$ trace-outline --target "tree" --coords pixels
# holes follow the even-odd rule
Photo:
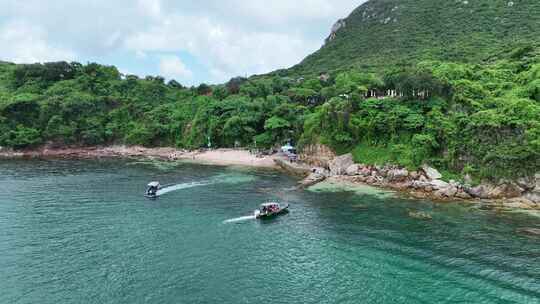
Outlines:
[[[32,127],[36,125],[38,121],[39,117],[40,109],[40,105],[38,101],[40,97],[34,94],[23,94],[14,95],[11,100],[4,104],[0,105],[0,114],[7,119],[7,123],[11,126],[14,127],[18,125],[23,125]]]
[[[228,97],[229,95],[229,93],[226,87],[222,86],[218,86],[214,89],[213,93],[213,97],[214,97],[219,100],[222,100]]]
[[[212,92],[212,88],[208,85],[204,83],[203,83],[199,85],[196,90],[198,95],[210,95]]]
[[[37,129],[25,127],[19,124],[15,129],[8,132],[7,135],[2,138],[3,142],[8,146],[13,147],[17,149],[26,148],[35,146],[41,143],[42,139],[40,133]]]
[[[274,141],[274,142],[278,142],[289,137],[289,132],[292,126],[290,122],[280,117],[274,116],[265,121],[264,128]]]
[[[225,85],[228,91],[228,93],[232,95],[237,94],[240,92],[240,88],[247,80],[246,78],[242,77],[233,77],[235,78],[231,78]]]
[[[170,87],[177,89],[183,89],[184,87],[184,86],[175,80],[173,79],[172,79],[166,84]]]

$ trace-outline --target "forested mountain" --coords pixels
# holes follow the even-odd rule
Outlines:
[[[504,57],[515,48],[523,45],[538,44],[540,40],[540,1],[533,0],[372,0],[354,10],[350,16],[338,22],[326,43],[320,50],[309,56],[300,64],[291,70],[295,74],[312,74],[324,71],[333,71],[346,68],[357,68],[373,70],[391,65],[416,63],[422,60],[437,60],[468,63],[490,62]]]
[[[301,147],[313,143],[324,143],[339,152],[353,151],[357,161],[376,164],[391,163],[412,167],[430,163],[454,178],[468,174],[476,178],[494,179],[532,175],[540,170],[540,58],[535,33],[540,12],[537,1],[496,1],[372,0],[354,11],[323,48],[294,69],[250,78],[235,78],[225,84],[187,88],[175,81],[166,82],[162,77],[140,77],[120,74],[116,68],[92,63],[85,65],[65,62],[19,65],[0,62],[0,146],[22,149],[42,146],[134,144],[149,146],[174,146],[192,149],[209,146],[218,147],[238,146],[268,148],[292,139]],[[457,16],[454,23],[445,23],[449,16]],[[378,15],[386,10],[396,15]],[[319,76],[320,70],[325,70],[329,73]]]

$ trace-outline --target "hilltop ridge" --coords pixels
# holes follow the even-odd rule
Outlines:
[[[467,63],[476,63],[503,58],[516,47],[525,46],[538,46],[540,41],[540,1],[532,0],[401,0],[371,0],[356,8],[347,18],[338,20],[333,27],[322,48],[307,57],[300,63],[289,70],[293,74],[303,75],[352,68],[374,69],[399,64],[409,64],[424,60],[440,60]]]

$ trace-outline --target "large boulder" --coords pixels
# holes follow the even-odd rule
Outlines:
[[[465,188],[465,191],[474,198],[489,199],[490,197],[489,193],[494,189],[494,185],[484,184],[483,184],[478,186],[470,188]]]
[[[524,192],[524,190],[516,184],[507,182],[499,185],[486,184],[482,184],[478,186],[471,188],[467,188],[465,189],[467,193],[476,198],[487,199],[504,199],[520,197]]]
[[[386,166],[383,167],[377,168],[377,175],[381,176],[382,177],[387,177],[389,172],[392,169]]]
[[[440,189],[434,194],[439,197],[444,197],[451,198],[455,196],[458,192],[458,188],[454,187],[456,186],[449,185],[448,187]]]
[[[455,195],[455,197],[462,199],[466,199],[465,200],[473,198],[470,195],[462,189],[460,189]]]
[[[437,180],[442,178],[442,174],[437,170],[427,165],[423,165],[422,169],[425,173],[428,178],[432,180]]]
[[[331,161],[330,161],[329,165],[331,174],[335,176],[344,175],[346,174],[347,168],[354,164],[353,156],[349,153],[335,158]]]
[[[409,173],[407,169],[392,169],[387,172],[387,178],[390,179],[388,180],[393,182],[398,181],[402,181],[406,179],[409,175]]]
[[[440,180],[433,180],[428,183],[433,189],[440,190],[445,189],[452,186],[452,185],[444,181]]]
[[[300,187],[303,188],[307,188],[323,181],[326,179],[326,176],[322,174],[316,173],[311,173],[309,176],[300,182]]]
[[[358,175],[360,170],[360,166],[358,164],[354,164],[350,166],[346,169],[346,174],[349,176],[354,176]]]
[[[538,174],[535,174],[535,187],[529,193],[525,194],[525,198],[537,204],[540,204],[540,173],[536,173]]]
[[[366,177],[371,176],[372,172],[372,171],[369,167],[365,167],[364,165],[364,167],[360,169],[359,174],[359,175],[364,176]]]
[[[330,173],[327,169],[320,167],[315,167],[311,169],[311,172],[314,173],[321,175],[328,176],[330,175]]]
[[[416,171],[412,171],[414,172],[410,172],[409,175],[412,180],[416,180],[420,178],[421,174]]]
[[[528,200],[533,202],[537,204],[540,204],[540,188],[539,190],[535,190],[526,194],[524,197]]]
[[[518,185],[522,188],[527,191],[533,190],[536,186],[536,181],[534,177],[523,177],[516,180],[517,185]]]
[[[488,194],[489,198],[494,199],[511,198],[515,198],[520,196],[523,194],[524,190],[516,184],[512,183],[504,183],[502,184],[497,186],[492,189]]]
[[[431,184],[429,182],[423,181],[413,181],[411,185],[412,188],[419,190],[426,190],[427,187],[430,187],[431,189]]]

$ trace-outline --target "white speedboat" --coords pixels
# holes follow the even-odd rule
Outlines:
[[[161,190],[161,186],[159,182],[152,182],[148,184],[148,188],[144,196],[150,199],[155,199],[158,197],[157,193],[160,188]]]

